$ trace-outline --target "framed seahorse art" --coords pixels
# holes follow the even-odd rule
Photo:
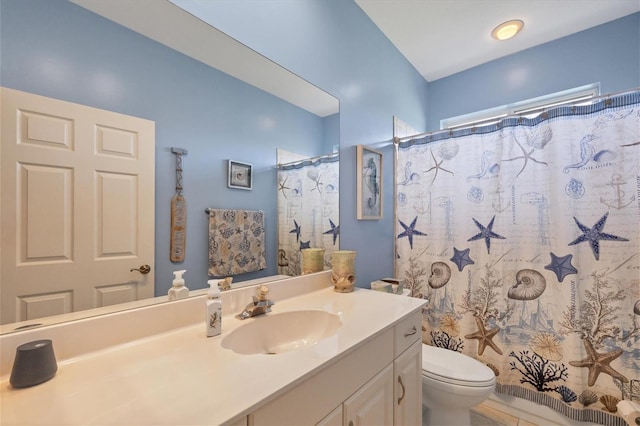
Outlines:
[[[382,202],[382,167],[383,155],[382,153],[362,145],[357,145],[357,220],[377,220],[382,219],[383,215]]]

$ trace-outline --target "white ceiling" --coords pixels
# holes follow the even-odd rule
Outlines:
[[[354,0],[428,82],[436,80],[476,66],[616,19],[640,11],[640,0]],[[491,38],[490,33],[497,25],[510,19],[521,19],[525,23],[522,32],[510,40],[501,42]]]

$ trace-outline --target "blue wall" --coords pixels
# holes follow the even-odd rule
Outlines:
[[[165,295],[171,284],[173,270],[186,269],[185,280],[190,289],[205,288],[207,277],[207,217],[205,207],[253,209],[266,211],[267,269],[258,273],[244,274],[235,281],[276,274],[276,148],[314,156],[322,153],[326,138],[335,133],[336,117],[329,117],[327,125],[321,118],[307,112],[75,5],[61,0],[2,0],[0,17],[1,85],[7,87],[153,120],[156,124],[156,233],[156,295]],[[169,151],[172,146],[187,148],[188,152],[183,161],[183,186],[188,208],[188,221],[186,259],[183,264],[172,264],[169,259],[170,200],[175,190],[175,156]],[[254,167],[254,190],[248,191],[227,189],[227,159],[251,163]]]
[[[338,98],[340,103],[340,245],[342,249],[356,250],[356,285],[367,288],[374,279],[393,276],[394,270],[393,175],[392,119],[394,115],[418,129],[426,128],[427,106],[427,83],[355,3],[350,0],[279,0],[259,1],[247,0],[196,2],[173,0],[201,13],[207,13],[207,18],[214,26]],[[358,144],[368,145],[383,152],[384,158],[383,177],[384,219],[375,221],[356,221],[355,187],[356,181],[356,148]]]
[[[340,114],[338,113],[323,118],[323,147],[320,153],[325,154],[334,152],[334,147],[339,146],[340,138]]]
[[[215,9],[213,25],[340,99],[341,199],[341,248],[357,250],[357,285],[367,287],[372,280],[393,275],[393,246],[394,242],[392,116],[397,116],[419,131],[437,128],[440,119],[599,81],[604,93],[640,86],[639,13],[428,84],[353,1],[334,0],[207,1]],[[187,262],[187,282],[192,282],[206,267],[205,216],[201,211],[210,204],[239,209],[275,203],[272,163],[276,146],[295,151],[277,138],[285,128],[295,136],[286,140],[314,138],[317,132],[330,132],[331,122],[324,125],[314,117],[263,94],[259,104],[248,106],[246,99],[254,90],[236,81],[235,86],[244,86],[246,94],[234,95],[224,87],[231,78],[65,2],[40,0],[2,0],[2,85],[152,119],[157,122],[157,202],[156,225],[158,281],[171,279],[168,258],[169,201],[174,187],[173,158],[167,148],[189,141],[189,156],[185,157],[185,187],[190,210]],[[384,219],[379,221],[356,221],[355,188],[355,145],[367,144],[384,152]],[[253,162],[260,177],[253,192],[226,190],[224,160],[228,158]],[[274,130],[259,129],[259,118],[274,107],[285,114]],[[108,91],[94,81],[105,71],[117,87]],[[268,223],[268,247],[275,247],[275,216]],[[270,249],[268,261],[273,274],[276,254]]]
[[[593,83],[600,83],[601,94],[613,93],[640,87],[640,12],[497,60],[429,83],[429,117],[428,130],[437,130],[442,119],[504,105]]]
[[[354,2],[341,0],[272,0],[265,2],[238,0],[231,2],[192,2],[188,0],[173,1],[201,10],[220,29],[340,99],[341,151],[341,248],[357,250],[357,285],[367,287],[371,280],[393,275],[393,242],[396,237],[393,222],[392,149],[388,142],[392,138],[391,117],[395,115],[419,131],[437,130],[441,119],[548,94],[592,83],[600,83],[603,93],[621,91],[640,86],[640,17],[639,13],[491,62],[443,79],[426,83],[373,24]],[[355,220],[355,144],[363,144],[381,148],[385,155],[384,180],[384,220],[371,222]]]

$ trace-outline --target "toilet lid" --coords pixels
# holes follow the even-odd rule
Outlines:
[[[489,367],[477,360],[458,352],[422,344],[422,374],[434,380],[449,383],[473,387],[489,386],[495,384],[495,374]]]

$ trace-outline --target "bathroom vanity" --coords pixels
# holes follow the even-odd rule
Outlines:
[[[348,293],[335,293],[329,280],[330,270],[268,283],[270,297],[275,303],[271,313],[242,321],[234,317],[250,300],[256,289],[248,287],[222,292],[223,318],[221,336],[206,338],[204,325],[205,295],[104,316],[0,336],[1,362],[0,424],[172,424],[228,424],[239,425],[294,424],[352,425],[360,423],[396,424],[421,424],[421,309],[426,301],[363,289]],[[274,353],[244,354],[225,346],[225,338],[238,329],[280,313],[323,311],[339,319],[340,325],[314,344],[301,340]],[[48,382],[26,389],[11,389],[8,379],[15,349],[19,344],[39,339],[52,339],[60,367],[55,377]]]
[[[408,425],[421,424],[422,385],[421,380],[421,312],[414,312],[385,330],[373,336],[365,342],[292,388],[249,414],[248,424],[259,425],[300,425],[304,424],[343,425],[363,424]]]

